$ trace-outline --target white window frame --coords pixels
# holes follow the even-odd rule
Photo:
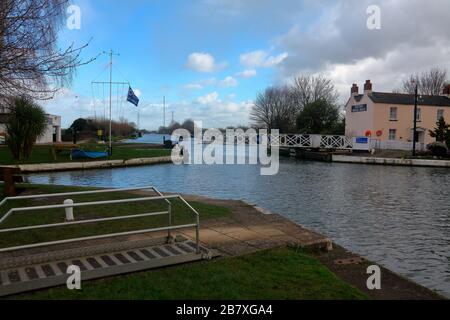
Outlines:
[[[421,108],[418,108],[417,111],[417,121],[422,121],[422,114],[421,110],[422,112]]]
[[[389,117],[391,121],[397,121],[398,119],[398,107],[390,107],[390,112]],[[395,110],[395,117],[391,116],[393,115],[393,111]]]
[[[397,130],[395,129],[389,129],[389,138],[388,136],[389,141],[396,141],[397,134]],[[393,135],[393,140],[392,137],[392,133]]]
[[[441,117],[444,118],[445,112],[445,110],[443,109],[438,109],[437,112],[437,121],[439,121]]]

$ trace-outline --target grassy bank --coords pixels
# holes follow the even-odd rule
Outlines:
[[[339,278],[311,254],[304,251],[288,248],[279,248],[237,257],[224,257],[213,260],[175,266],[92,281],[82,283],[82,291],[69,291],[65,287],[53,288],[11,297],[9,299],[367,299],[366,295]],[[45,233],[37,231],[17,232],[0,235],[0,247],[108,233],[160,226],[166,223],[167,215],[155,217],[139,218],[123,221],[106,222],[95,224],[47,229]],[[74,214],[77,219],[87,219],[165,210],[168,206],[162,201],[102,207],[75,208]],[[6,221],[2,228],[61,222],[64,218],[64,209],[17,214]],[[231,215],[230,208],[192,201],[191,205],[199,211],[202,221],[224,217]],[[88,190],[88,188],[45,185],[19,185],[25,189],[24,194],[38,194]],[[143,197],[141,193],[122,193],[95,195],[87,195],[72,197],[74,202]],[[62,203],[64,197],[54,199],[44,198],[11,202],[0,211],[1,217],[10,207]],[[181,224],[192,222],[194,217],[181,202],[171,200],[173,204],[174,223]]]
[[[167,226],[167,215],[156,216],[78,225],[47,229],[43,233],[40,229],[0,234],[0,248],[49,241],[112,233],[146,229]],[[74,208],[74,215],[77,220],[85,220],[130,215],[153,212],[167,211],[168,205],[163,199],[155,201],[150,201],[101,206],[91,206]],[[59,223],[64,222],[65,216],[64,209],[51,209],[18,213],[11,216],[1,225],[0,229],[13,228],[26,226]],[[121,192],[123,193],[116,193],[70,196],[74,203],[148,197],[149,194]],[[61,204],[68,197],[58,197],[54,198],[44,198],[12,201],[7,203],[4,207],[0,208],[0,217],[4,215],[10,208],[15,207]],[[171,198],[172,208],[172,224],[177,225],[195,223],[195,216],[181,201]],[[230,213],[229,209],[217,206],[196,202],[191,202],[192,206],[200,213],[202,221],[214,218],[226,216]],[[56,186],[22,185],[26,190],[25,194],[33,194],[56,193],[87,190],[87,188],[80,188]]]
[[[0,165],[32,164],[47,163],[52,163],[71,162],[69,151],[64,151],[58,154],[54,157],[51,145],[38,145],[33,148],[32,155],[29,159],[19,161],[15,160],[9,149],[5,146],[0,146]],[[126,160],[136,158],[147,158],[169,156],[170,154],[170,150],[155,148],[150,146],[136,145],[129,145],[119,144],[113,147],[113,152],[112,156],[100,160]],[[107,149],[107,146],[80,145],[80,147],[86,150],[99,150],[103,151]],[[91,160],[81,160],[83,161],[93,161]],[[80,160],[75,160],[79,162]]]
[[[15,299],[167,299],[172,300],[183,299],[259,299],[288,299],[292,300],[309,299],[367,299],[366,295],[338,278],[316,259],[304,252],[286,248],[260,252],[240,257],[226,258],[220,258],[215,260],[177,266],[83,283],[81,291],[71,291],[61,287],[13,297]]]

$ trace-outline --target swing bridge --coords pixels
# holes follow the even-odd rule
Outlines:
[[[277,135],[269,135],[269,145],[273,147],[290,148],[316,149],[339,150],[353,150],[353,139],[349,137],[345,136],[335,135],[325,135],[303,134],[279,134]]]

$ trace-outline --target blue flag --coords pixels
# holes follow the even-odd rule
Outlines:
[[[127,101],[135,105],[136,106],[138,106],[139,102],[139,99],[135,94],[131,87],[129,87],[128,95],[127,97]]]

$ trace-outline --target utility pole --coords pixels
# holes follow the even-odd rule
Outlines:
[[[414,107],[414,119],[413,138],[413,156],[416,156],[416,146],[417,128],[417,124],[418,106],[418,86],[417,82],[415,88]]]
[[[163,123],[164,121],[163,125],[164,129],[166,126],[166,111],[165,100],[165,96],[163,96]]]

